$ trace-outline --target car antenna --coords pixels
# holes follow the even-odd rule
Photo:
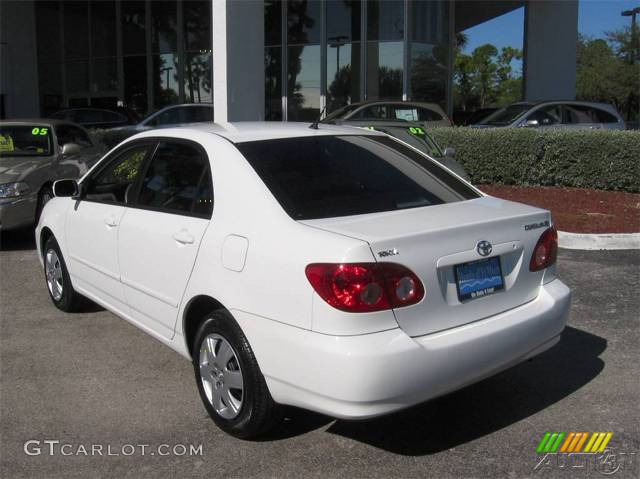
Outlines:
[[[309,128],[313,129],[318,130],[318,125],[326,108],[326,104],[321,111],[317,118],[309,127]]]

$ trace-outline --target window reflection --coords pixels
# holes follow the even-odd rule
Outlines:
[[[367,20],[367,99],[401,99],[403,90],[404,26],[404,2],[389,0],[376,0],[368,3]]]
[[[287,55],[287,119],[291,121],[306,121],[315,119],[319,116],[320,98],[320,12],[321,2],[305,0],[290,0],[287,4],[288,44]]]
[[[411,14],[410,49],[411,53],[410,62],[411,66],[410,93],[412,99],[439,103],[442,107],[446,105],[449,56],[448,29],[450,3],[444,0],[418,0],[411,3]]]
[[[123,52],[125,55],[134,54],[146,54],[145,13],[145,1],[126,1],[121,3],[122,16]]]
[[[157,109],[172,104],[178,103],[178,66],[178,55],[170,54],[153,55],[153,61],[154,75],[153,79],[154,93],[154,107]]]
[[[133,56],[123,58],[124,80],[124,104],[138,113],[141,117],[146,116],[148,109],[147,82],[146,56]]]
[[[360,97],[360,69],[361,47],[360,39],[361,5],[360,0],[328,0],[326,6],[327,40],[326,66],[327,78],[326,106],[329,113],[347,104],[358,101]]]
[[[212,94],[212,57],[211,53],[189,53],[185,62],[184,83],[184,90],[185,102],[190,103],[202,103],[200,102],[210,103],[213,101]]]
[[[278,121],[283,119],[282,114],[282,76],[281,72],[282,48],[278,47],[269,47],[265,49],[265,120],[270,121]]]

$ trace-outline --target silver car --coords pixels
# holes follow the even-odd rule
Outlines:
[[[377,100],[350,104],[330,113],[322,122],[328,123],[349,125],[353,121],[402,121],[422,123],[426,128],[453,126],[452,122],[440,106],[434,103],[402,101]]]
[[[95,146],[87,132],[81,127],[75,124],[63,121],[47,119],[0,121],[0,231],[18,228],[36,223],[45,203],[53,197],[52,185],[55,180],[63,178],[79,178],[100,158],[102,150]]]
[[[120,131],[126,134],[133,134],[155,128],[172,126],[189,123],[209,122],[213,122],[214,114],[213,104],[196,103],[194,104],[187,104],[171,105],[151,114],[137,124],[113,128],[112,131]]]
[[[622,130],[626,129],[625,122],[614,106],[609,104],[578,101],[549,101],[545,102],[520,102],[512,104],[495,112],[472,126],[476,128],[499,127],[523,127],[573,129],[599,129]]]

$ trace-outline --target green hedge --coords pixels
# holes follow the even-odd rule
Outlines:
[[[429,131],[441,147],[452,147],[456,149],[456,159],[462,164],[475,184],[492,183],[514,185],[549,185],[640,192],[640,131],[576,130],[544,130],[513,128],[478,129],[460,127],[456,128],[437,128]]]

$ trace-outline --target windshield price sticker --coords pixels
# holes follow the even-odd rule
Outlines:
[[[48,133],[49,129],[44,127],[40,128],[41,127],[34,127],[31,132],[33,136],[46,136]]]
[[[5,135],[0,135],[0,152],[10,152],[14,151],[14,148],[13,141],[12,137],[8,135],[4,136]]]

